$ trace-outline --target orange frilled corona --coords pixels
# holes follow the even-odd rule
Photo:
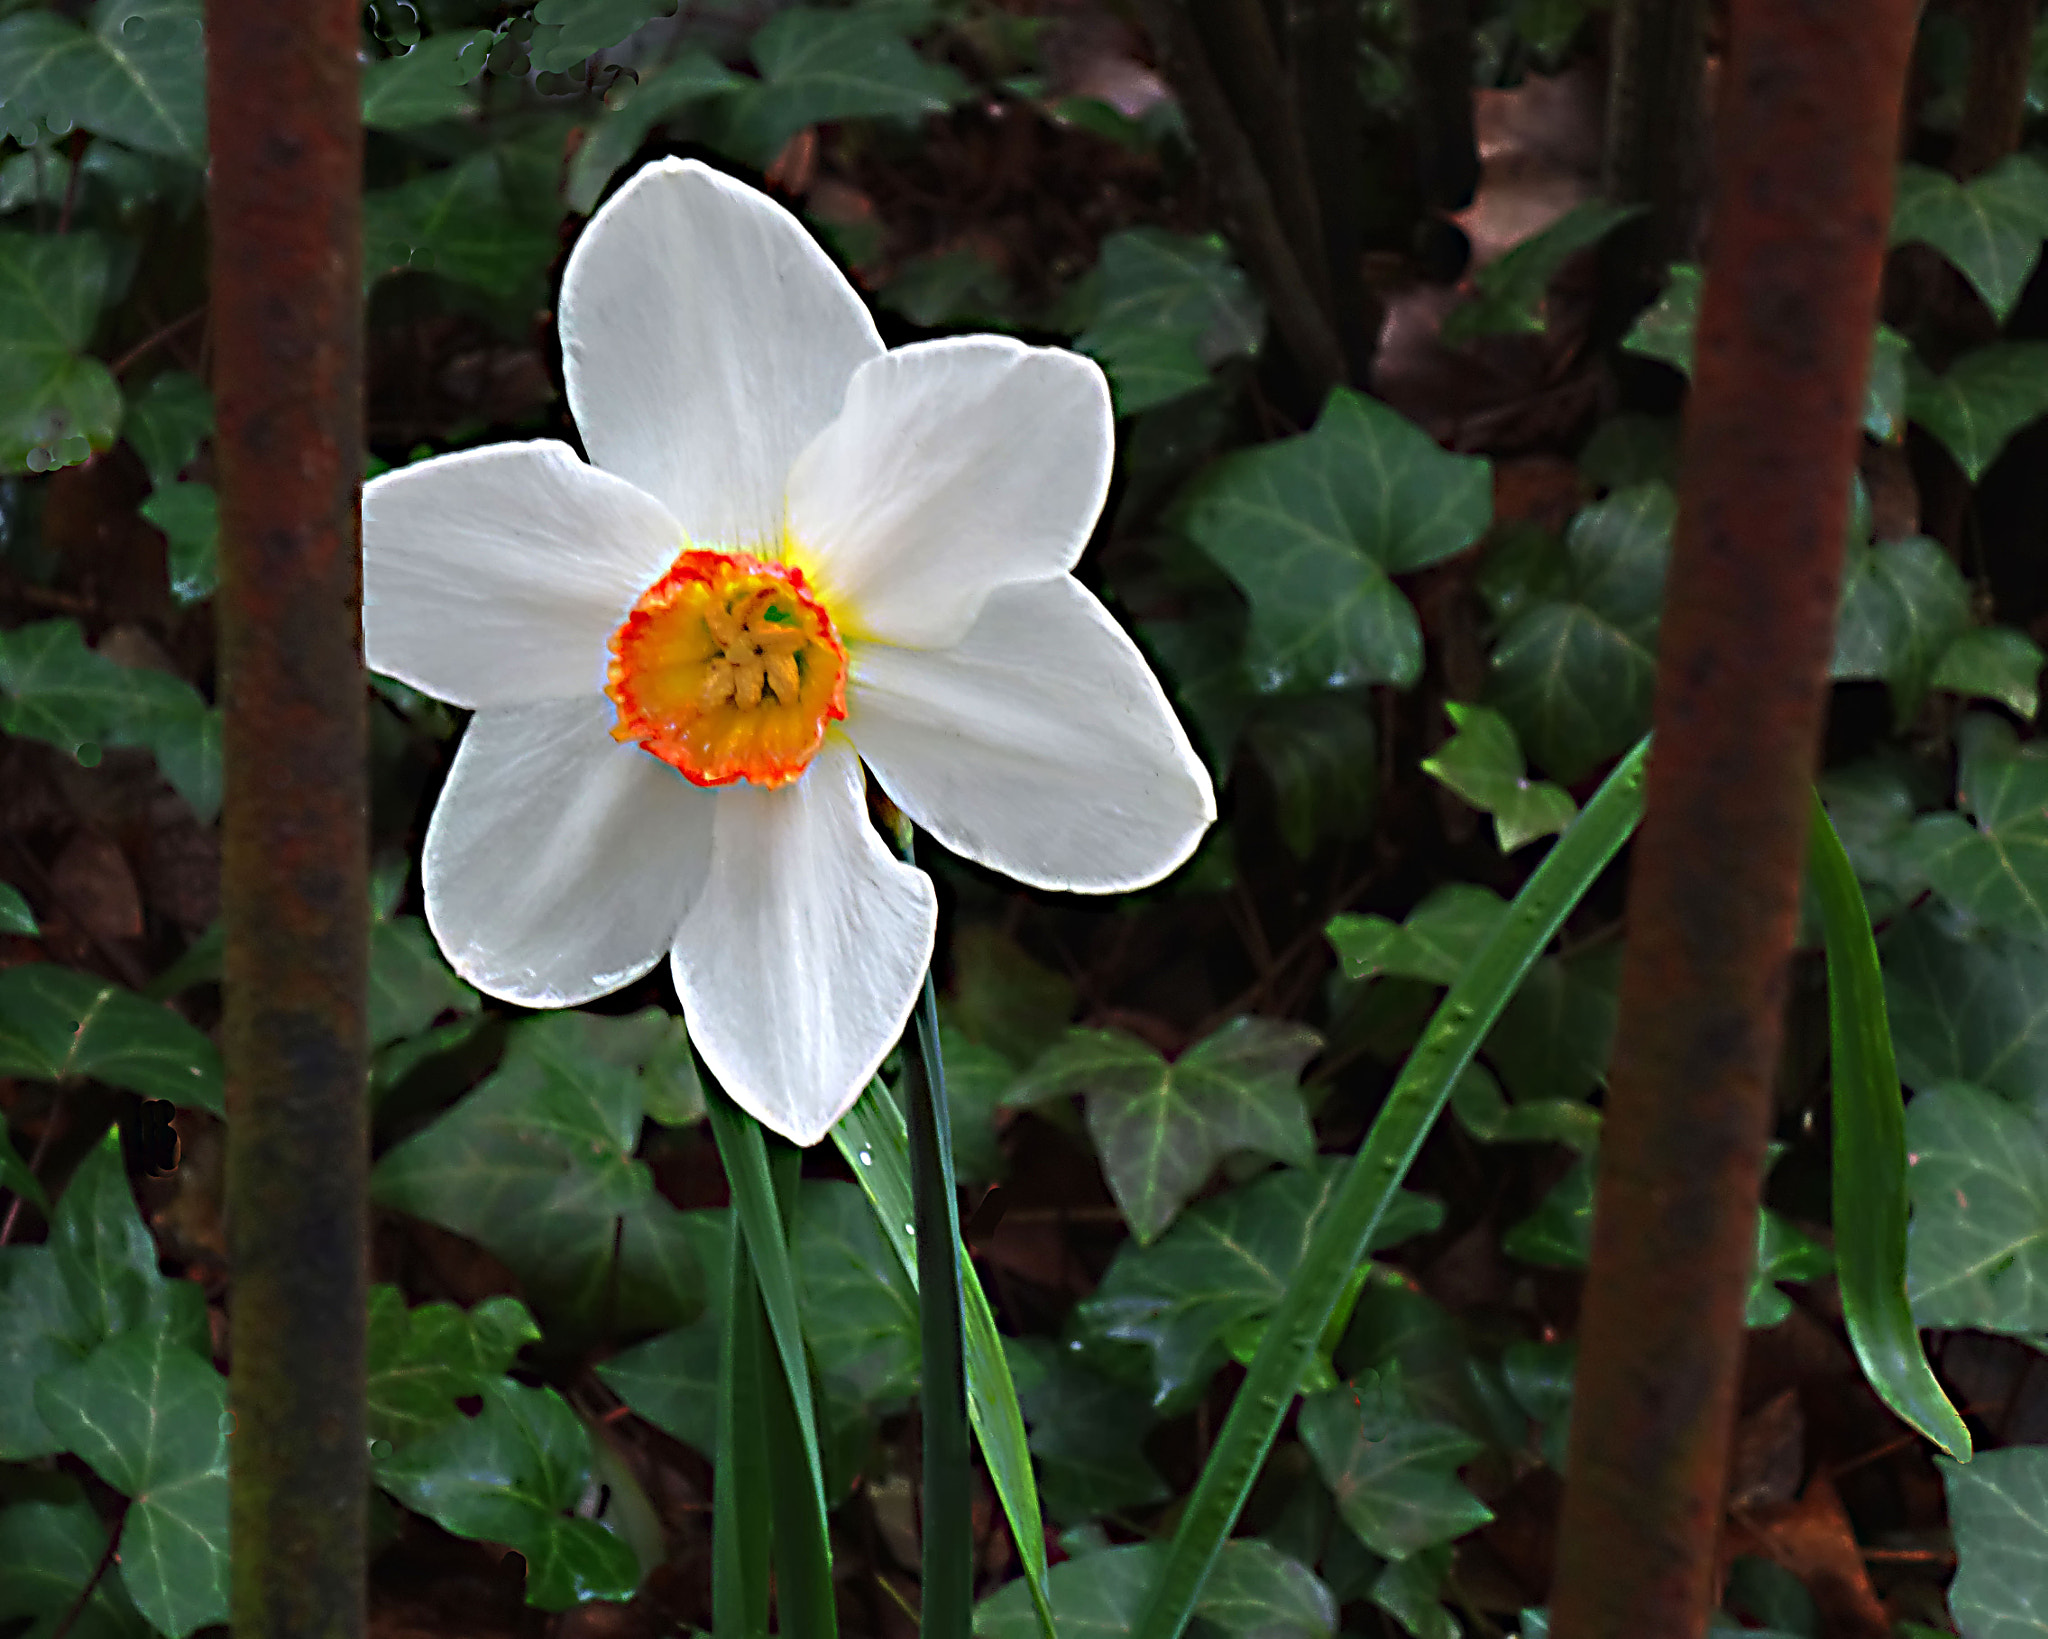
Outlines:
[[[742,780],[761,788],[783,786],[801,775],[823,743],[830,722],[845,718],[846,653],[829,617],[795,567],[736,553],[691,550],[680,555],[666,574],[645,592],[611,638],[607,693],[617,707],[616,741],[635,741],[699,786],[716,787]]]

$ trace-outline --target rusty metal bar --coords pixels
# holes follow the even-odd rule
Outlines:
[[[365,1628],[364,1545],[368,1476],[363,1402],[367,1207],[366,1013],[367,911],[366,699],[360,645],[357,495],[362,454],[358,10],[352,0],[208,0],[207,19],[216,457],[221,504],[220,691],[225,710],[224,886],[229,1248],[232,1269],[231,1620],[238,1639],[359,1639]]]
[[[1680,515],[1663,625],[1647,811],[1632,870],[1620,1021],[1601,1157],[1593,1259],[1586,1287],[1552,1630],[1561,1639],[1686,1639],[1704,1632],[1710,1609],[1763,1159],[1839,581],[1845,517],[1878,294],[1916,0],[1734,0],[1732,52],[1725,72],[1712,245],[1685,436]]]

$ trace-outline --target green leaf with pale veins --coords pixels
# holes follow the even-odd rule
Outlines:
[[[628,101],[620,108],[607,110],[584,128],[583,139],[567,165],[566,199],[572,208],[585,215],[593,210],[613,175],[634,155],[656,127],[677,118],[692,106],[735,91],[751,83],[702,50],[690,49],[644,76]]]
[[[501,1296],[485,1299],[466,1312],[448,1303],[427,1303],[408,1309],[399,1288],[379,1283],[370,1290],[368,1317],[367,1374],[368,1427],[372,1438],[400,1446],[462,1415],[456,1399],[481,1393],[484,1385],[503,1376],[519,1350],[542,1335],[528,1311],[516,1298]]]
[[[540,27],[535,34],[532,53],[534,66],[545,71],[564,72],[580,67],[590,55],[619,44],[657,16],[674,16],[677,0],[539,0],[532,13]]]
[[[1347,979],[1367,979],[1383,974],[1419,979],[1436,985],[1453,983],[1472,953],[1488,938],[1506,911],[1506,902],[1490,889],[1474,883],[1448,882],[1433,890],[1400,925],[1375,914],[1340,913],[1327,924],[1325,932],[1337,952]]]
[[[365,283],[404,269],[430,272],[508,303],[540,305],[545,299],[547,271],[558,250],[558,226],[563,207],[556,181],[560,150],[553,149],[544,166],[536,146],[502,143],[476,151],[453,165],[363,196]]]
[[[754,37],[749,49],[761,74],[761,83],[745,87],[730,101],[729,143],[744,157],[766,164],[789,138],[809,125],[852,119],[911,121],[949,109],[970,94],[969,84],[951,67],[921,59],[893,20],[878,9],[840,10],[795,6],[776,12]]]
[[[1831,670],[1833,679],[1878,679],[1888,683],[1901,723],[1918,711],[1943,656],[1970,627],[1970,590],[1953,560],[1939,544],[1923,536],[1869,545],[1849,544]]]
[[[526,1602],[545,1610],[563,1610],[594,1600],[631,1599],[640,1579],[637,1558],[624,1540],[593,1520],[568,1514],[583,1500],[591,1470],[591,1435],[555,1390],[529,1387],[501,1378],[482,1385],[482,1413],[449,1422],[421,1437],[380,1467],[379,1483],[395,1497],[457,1536],[506,1544],[527,1561]]]
[[[706,1283],[705,1309],[694,1322],[662,1333],[618,1353],[595,1368],[598,1377],[645,1420],[715,1461],[717,1456],[719,1355],[725,1331],[725,1309],[728,1283],[714,1278]],[[728,1209],[685,1211],[681,1228],[691,1241],[699,1267],[713,1272],[725,1268],[730,1256],[731,1215]]]
[[[478,108],[478,94],[471,86],[481,73],[491,37],[486,33],[455,33],[422,38],[406,54],[365,63],[362,73],[362,117],[365,128],[388,131],[406,130],[472,115]]]
[[[1157,1239],[1228,1154],[1251,1153],[1305,1167],[1314,1156],[1314,1137],[1297,1087],[1303,1066],[1322,1048],[1319,1035],[1303,1026],[1278,1020],[1239,1017],[1170,1062],[1136,1037],[1118,1030],[1072,1029],[1013,1086],[1005,1102],[1022,1106],[1072,1094],[1084,1095],[1087,1125],[1110,1188],[1140,1244]]]
[[[20,891],[11,884],[0,882],[0,934],[34,938],[39,937],[39,930],[30,906]]]
[[[1997,700],[2023,719],[2032,720],[2038,712],[2040,677],[2045,658],[2042,649],[2024,632],[2004,626],[1974,628],[1963,633],[1944,651],[1934,670],[1933,688],[1967,697]]]
[[[1483,1450],[1483,1443],[1462,1429],[1418,1413],[1400,1389],[1373,1380],[1359,1386],[1345,1385],[1304,1400],[1298,1415],[1299,1432],[1346,1525],[1373,1551],[1396,1560],[1477,1529],[1494,1517],[1457,1475],[1459,1467]]]
[[[147,1639],[152,1631],[139,1615],[117,1576],[96,1576],[104,1557],[109,1529],[74,1482],[67,1481],[57,1496],[20,1501],[0,1511],[0,1623],[26,1617],[31,1624],[17,1639],[54,1639],[62,1625],[71,1639]],[[72,1609],[89,1583],[94,1584],[90,1600],[71,1618]]]
[[[1477,270],[1470,279],[1476,293],[1447,316],[1439,332],[1444,344],[1457,346],[1489,334],[1542,333],[1547,325],[1542,306],[1551,282],[1573,257],[1593,246],[1619,225],[1640,214],[1645,207],[1592,200],[1576,206],[1546,228],[1521,241],[1495,261]]]
[[[179,603],[198,603],[210,597],[218,585],[219,502],[212,485],[194,482],[165,483],[139,505],[140,514],[166,537],[170,589]]]
[[[520,1276],[525,1293],[549,1327],[588,1335],[661,1329],[692,1320],[702,1307],[702,1276],[678,1211],[656,1193],[646,1163],[633,1158],[645,1112],[646,1084],[634,1070],[581,1050],[592,1024],[575,1015],[551,1015],[516,1026],[501,1068],[427,1128],[387,1152],[373,1173],[372,1193],[379,1203],[440,1224],[484,1245]]]
[[[1908,1182],[1912,1211],[1908,1234],[1908,1291],[1915,1321],[1922,1326],[2036,1334],[2048,1329],[2048,1131],[2040,1116],[2006,1099],[1960,1082],[1923,1089],[1907,1105]]]
[[[197,377],[175,368],[155,375],[128,401],[122,423],[122,436],[132,445],[148,470],[152,484],[159,487],[172,483],[197,454],[202,443],[213,431],[214,413],[211,393]]]
[[[1621,345],[1627,350],[1664,363],[1690,377],[1705,276],[1696,264],[1674,264],[1664,294],[1639,317]],[[1893,443],[1901,436],[1907,409],[1906,366],[1911,354],[1910,343],[1896,331],[1880,323],[1874,331],[1872,365],[1864,402],[1863,428],[1872,438]]]
[[[1977,1454],[1967,1465],[1939,1458],[1958,1561],[1957,1572],[1948,1592],[1949,1609],[1964,1639],[2035,1639],[2048,1629],[2048,1447],[2026,1446]]]
[[[1912,839],[1916,856],[1935,890],[1979,923],[2039,940],[2048,939],[2048,747],[2019,744],[2011,729],[1999,718],[1972,716],[1959,729],[1959,811],[1925,815],[1914,823]]]
[[[1330,1639],[1336,1628],[1337,1606],[1328,1588],[1305,1566],[1261,1540],[1237,1539],[1224,1543],[1195,1610],[1198,1632],[1217,1632],[1231,1639]],[[1122,1639],[1134,1625],[1164,1554],[1159,1545],[1143,1543],[1097,1550],[1054,1566],[1047,1580],[1060,1639]],[[976,1606],[973,1630],[978,1639],[1038,1639],[1039,1627],[1021,1579],[1005,1587]]]
[[[476,1012],[482,1004],[476,992],[452,972],[422,918],[398,917],[375,921],[371,931],[368,1002],[370,1043],[374,1047],[423,1033],[446,1013],[464,1015]]]
[[[86,1320],[78,1312],[51,1249],[45,1246],[0,1246],[0,1381],[13,1387],[0,1397],[0,1461],[19,1462],[62,1452],[62,1442],[50,1432],[35,1408],[33,1386],[40,1377],[80,1360],[93,1341]]]
[[[135,1606],[159,1632],[173,1639],[227,1618],[228,1521],[226,1380],[165,1323],[122,1333],[96,1348],[83,1362],[47,1375],[35,1387],[36,1406],[51,1430],[105,1482],[132,1499],[122,1527],[119,1575]]]
[[[1421,767],[1470,805],[1493,818],[1498,846],[1505,854],[1541,837],[1561,833],[1577,815],[1577,804],[1555,783],[1530,778],[1522,749],[1511,725],[1497,712],[1485,707],[1449,700],[1444,704],[1456,731]]]
[[[86,352],[111,287],[112,255],[108,242],[87,232],[60,236],[0,232],[0,472],[42,471],[79,462],[111,446],[122,419],[120,391],[107,367]],[[63,23],[49,12],[29,12],[0,23],[0,63],[5,63],[5,31],[12,25],[31,20]]]
[[[1560,582],[1552,595],[1532,600],[1506,621],[1491,655],[1490,701],[1507,718],[1536,763],[1560,782],[1577,780],[1633,743],[1647,727],[1655,669],[1655,647],[1677,503],[1667,487],[1654,482],[1613,494],[1579,512],[1565,536]]]
[[[220,1059],[210,1040],[175,1013],[107,980],[50,964],[29,964],[0,972],[0,1073],[51,1081],[88,1078],[175,1103],[224,1113]]]
[[[902,1410],[918,1390],[920,1343],[917,1297],[860,1191],[850,1183],[812,1179],[799,1193],[791,1236],[791,1255],[800,1298],[802,1327],[826,1400],[840,1413],[835,1422],[856,1411],[879,1415]]]
[[[0,126],[24,144],[34,142],[38,119],[60,135],[74,127],[114,138],[127,146],[197,165],[205,161],[204,51],[200,0],[98,0],[87,27],[51,10],[22,10],[0,23]]]
[[[1342,388],[1334,390],[1311,432],[1227,456],[1192,487],[1183,529],[1243,590],[1252,607],[1246,666],[1263,692],[1331,689],[1378,681],[1409,687],[1421,673],[1421,634],[1413,607],[1389,577],[1431,565],[1477,542],[1492,520],[1489,465],[1481,458],[1453,455],[1385,404]]]
[[[1973,484],[1982,477],[2014,434],[2048,412],[2048,342],[1999,342],[1966,353],[1937,378],[1915,359],[1909,365],[1908,410],[1910,417],[1944,445]]]
[[[1078,1306],[1075,1317],[1083,1334],[1143,1345],[1151,1352],[1156,1404],[1163,1404],[1200,1383],[1225,1358],[1224,1334],[1241,1322],[1270,1313],[1279,1302],[1338,1181],[1340,1167],[1334,1159],[1306,1170],[1280,1170],[1194,1207],[1154,1244],[1126,1243],[1095,1292]],[[1375,1232],[1371,1249],[1386,1247],[1435,1228],[1443,1213],[1440,1202],[1406,1192],[1397,1195]]]
[[[2041,1100],[2048,1089],[2048,950],[2030,940],[1999,929],[1958,927],[1936,902],[1909,911],[1887,934],[1881,945],[1887,1000],[1902,1081],[1918,1090],[1951,1081],[1972,1083],[2026,1104]]]
[[[1926,166],[1907,164],[1898,173],[1890,242],[1895,245],[1917,242],[1932,246],[1965,275],[2002,326],[2040,259],[2044,237],[2048,239],[2048,170],[2027,154],[2012,154],[1985,173],[1964,182]]]
[[[1169,1490],[1142,1448],[1157,1419],[1146,1392],[1095,1370],[1087,1351],[1070,1349],[1049,1338],[1004,1338],[1021,1408],[1030,1426],[1029,1451],[1036,1460],[1041,1498],[1054,1520],[1073,1525],[1166,1500]]]
[[[1074,342],[1076,349],[1098,359],[1109,377],[1118,415],[1129,415],[1168,401],[1205,384],[1213,370],[1227,359],[1255,354],[1263,337],[1264,313],[1256,293],[1220,238],[1178,234],[1155,228],[1133,228],[1103,239],[1097,273],[1099,292],[1093,317]]]

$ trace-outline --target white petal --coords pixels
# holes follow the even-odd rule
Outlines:
[[[658,502],[632,485],[586,465],[559,441],[502,444],[435,458],[382,475],[363,488],[364,634],[368,665],[448,702],[471,708],[589,695],[605,685],[608,638],[643,591],[666,570],[682,547],[680,527]]]
[[[603,696],[482,710],[471,720],[428,829],[423,866],[427,919],[455,971],[487,994],[534,1008],[577,1005],[631,982],[658,962],[703,884],[710,862],[715,799],[639,748],[611,741],[612,706]]]
[[[646,166],[595,215],[575,246],[565,271],[559,319],[570,408],[592,461],[661,498],[701,548],[772,549],[780,540],[785,479],[797,454],[837,413],[853,371],[883,348],[871,318],[855,291],[796,219],[766,196],[695,161],[670,160]]]
[[[949,849],[1030,885],[1057,890],[1112,892],[1142,887],[1167,875],[1187,858],[1216,814],[1212,785],[1144,658],[1097,600],[1071,576],[994,592],[968,636],[953,650],[929,651],[862,645],[853,650],[845,728],[891,799]]]
[[[1059,575],[1076,564],[1101,509],[1112,469],[1113,425],[1106,383],[1094,362],[1065,351],[1025,347],[1003,337],[975,336],[900,348],[864,365],[854,377],[838,418],[803,452],[789,480],[791,552],[815,578],[836,622],[855,636],[917,647],[940,647],[960,640],[994,587]]]
[[[776,791],[737,786],[719,792],[713,870],[674,943],[673,972],[692,1040],[729,1095],[765,1125],[800,1145],[815,1144],[856,1100],[905,1026],[932,954],[937,900],[926,875],[894,859],[867,819],[860,763],[848,743],[835,735],[799,780]]]

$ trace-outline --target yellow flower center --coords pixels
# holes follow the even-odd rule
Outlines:
[[[845,717],[846,654],[829,617],[793,567],[736,553],[686,551],[642,596],[611,638],[607,693],[617,707],[616,741],[635,741],[699,786],[720,786],[740,780],[768,788],[787,784],[801,774],[823,743],[828,723]]]

